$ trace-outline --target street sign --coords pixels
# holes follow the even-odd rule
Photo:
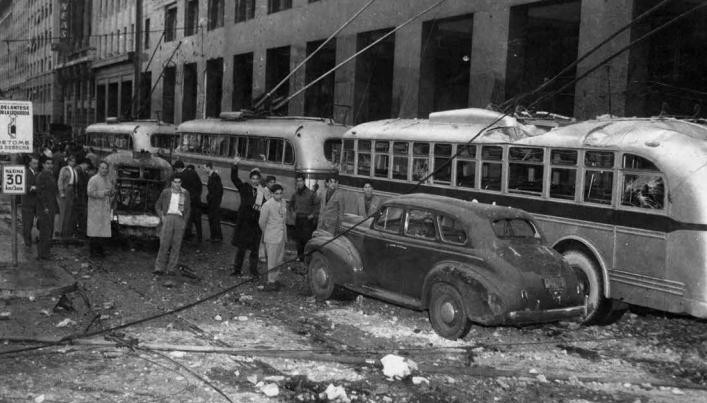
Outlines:
[[[12,101],[0,100],[0,154],[7,154],[30,153],[33,151],[33,124],[32,103],[28,101]]]
[[[4,165],[2,168],[2,193],[7,194],[25,194],[26,192],[25,180],[26,176],[25,171],[25,166],[19,165]]]

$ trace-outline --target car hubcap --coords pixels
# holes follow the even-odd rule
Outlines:
[[[453,323],[456,315],[456,310],[454,306],[451,302],[446,301],[441,305],[440,310],[440,316],[443,321],[448,324]]]
[[[326,287],[326,286],[328,282],[328,277],[326,269],[320,267],[316,269],[315,276],[315,280],[318,286],[321,287]]]

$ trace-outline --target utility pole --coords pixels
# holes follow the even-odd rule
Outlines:
[[[143,4],[143,0],[136,0],[135,20],[134,58],[133,56],[134,69],[133,106],[132,115],[134,119],[138,119],[141,108],[141,101],[142,73],[141,69],[142,51]]]

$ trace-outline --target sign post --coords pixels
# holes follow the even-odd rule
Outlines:
[[[10,154],[31,153],[33,149],[33,124],[32,103],[27,101],[8,101],[0,100],[0,154]],[[20,165],[3,165],[2,170],[2,192],[11,196],[12,232],[12,265],[17,268],[18,264],[17,219],[17,195],[25,194],[26,190],[25,182],[25,167]]]

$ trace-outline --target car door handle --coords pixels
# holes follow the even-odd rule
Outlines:
[[[387,246],[394,248],[405,250],[407,250],[407,247],[398,244],[392,243],[388,243]]]

